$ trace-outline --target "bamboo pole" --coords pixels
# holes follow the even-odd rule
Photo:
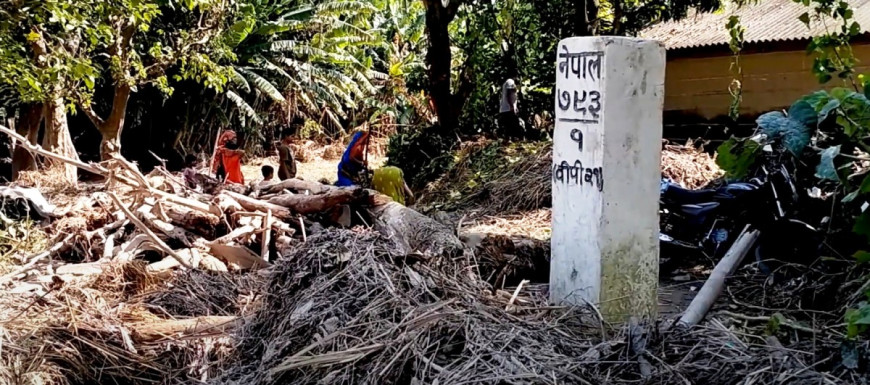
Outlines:
[[[755,243],[760,234],[760,230],[749,230],[749,226],[747,226],[722,259],[717,264],[710,276],[688,307],[679,321],[678,324],[682,326],[689,327],[696,325],[704,317],[723,290],[724,284],[727,277],[731,275]]]

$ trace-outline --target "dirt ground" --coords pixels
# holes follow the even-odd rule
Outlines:
[[[329,157],[325,159],[320,156],[315,156],[303,161],[297,161],[297,177],[301,179],[313,181],[320,181],[325,180],[333,184],[337,179],[337,166],[340,159]],[[262,180],[261,167],[268,164],[277,170],[278,164],[278,156],[271,156],[265,157],[250,159],[241,167],[246,181],[258,181]],[[386,162],[386,158],[379,154],[369,154],[369,161],[370,167],[376,168],[381,166]]]

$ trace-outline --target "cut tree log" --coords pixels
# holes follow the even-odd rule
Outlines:
[[[428,257],[444,255],[453,256],[461,254],[463,250],[463,244],[454,233],[453,229],[411,209],[399,204],[384,196],[376,196],[374,200],[374,206],[367,209],[374,222],[375,228],[385,236],[395,241],[401,252],[407,254],[420,253]]]
[[[118,234],[117,232],[113,232],[106,237],[104,244],[102,256],[101,260],[107,261],[111,260],[114,252],[115,244],[115,238]]]
[[[268,211],[271,211],[274,217],[282,219],[288,219],[294,217],[290,209],[271,203],[228,191],[222,191],[220,195],[225,195],[235,200],[245,209],[251,211],[260,211],[264,213]]]
[[[312,195],[321,194],[325,192],[342,189],[335,186],[325,185],[318,182],[295,179],[287,179],[264,188],[260,190],[260,195],[275,194],[280,194],[285,190],[289,190],[304,195],[307,190],[311,196]]]
[[[367,199],[366,190],[353,188],[349,189],[337,189],[328,191],[321,194],[313,195],[304,195],[300,194],[290,195],[282,195],[270,199],[269,202],[280,206],[289,208],[293,212],[305,215],[324,212],[340,205],[363,202]]]
[[[220,218],[213,214],[185,208],[175,205],[170,205],[162,205],[165,213],[169,218],[171,222],[177,226],[181,227],[201,236],[210,237],[214,236],[216,226],[220,225]]]
[[[749,226],[747,226],[722,259],[718,262],[710,276],[684,313],[678,323],[680,326],[689,327],[696,325],[704,317],[723,290],[724,285],[726,278],[734,272],[750,249],[753,247],[760,234],[760,230],[749,230]]]
[[[62,276],[65,275],[88,276],[102,274],[106,267],[110,264],[105,261],[98,261],[96,262],[69,264],[63,265],[56,268],[55,273]]]
[[[192,245],[186,231],[171,224],[159,218],[155,213],[157,205],[156,202],[152,201],[141,206],[137,211],[140,217],[140,219],[150,227],[157,230],[170,239],[173,239],[179,241],[188,248]],[[145,200],[147,202],[152,199],[149,198]]]
[[[181,265],[180,263],[172,257],[166,257],[160,261],[149,264],[146,268],[146,271],[156,273],[170,270]],[[178,255],[185,259],[186,262],[194,268],[199,267],[202,257],[199,250],[192,248],[187,249],[182,249],[177,251]]]
[[[266,217],[264,218],[263,225],[263,229],[261,245],[261,253],[260,255],[262,259],[268,262],[270,258],[269,257],[269,251],[271,232],[271,224],[272,220],[271,215],[271,211],[267,211]]]
[[[182,256],[188,258],[188,262],[194,267],[212,271],[219,271],[224,272],[228,271],[226,265],[218,259],[195,248],[191,248],[177,251]],[[181,265],[173,257],[166,257],[160,261],[149,264],[146,268],[148,272],[160,274],[171,270]]]
[[[238,317],[234,316],[203,316],[189,319],[173,320],[169,320],[161,322],[145,322],[135,323],[127,325],[131,330],[135,339],[140,342],[151,342],[166,338],[170,338],[175,340],[194,337],[198,335],[205,335],[222,334],[236,325]]]
[[[225,235],[210,242],[221,244],[226,244],[235,241],[239,238],[243,238],[248,237],[252,235],[258,231],[256,227],[252,225],[246,225],[237,228]]]
[[[211,254],[218,258],[223,260],[228,264],[235,264],[243,269],[253,269],[255,270],[266,267],[270,264],[245,247],[228,245],[212,242],[209,245]]]

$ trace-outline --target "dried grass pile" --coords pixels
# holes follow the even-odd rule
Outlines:
[[[242,308],[249,304],[258,290],[261,279],[256,275],[215,271],[189,270],[176,273],[171,281],[164,287],[147,295],[144,301],[154,313],[185,317],[210,316],[214,315],[227,316],[239,314]]]
[[[462,231],[469,233],[476,233],[496,235],[516,236],[520,236],[532,239],[545,241],[550,239],[551,235],[551,209],[545,208],[512,215],[482,216],[463,224]]]
[[[790,343],[782,342],[774,335],[765,335],[764,327],[748,330],[738,322],[724,318],[716,318],[705,324],[690,330],[676,329],[667,333],[659,334],[640,327],[624,327],[617,335],[589,350],[585,355],[592,358],[588,370],[597,373],[602,382],[590,381],[585,383],[632,384],[664,384],[669,385],[698,384],[721,385],[752,384],[859,384],[864,383],[860,375],[843,370],[835,370],[836,354],[825,341],[818,341],[814,351],[812,335],[804,335],[802,342]]]
[[[713,181],[720,178],[724,175],[724,171],[720,169],[716,162],[714,157],[704,151],[702,147],[698,146],[691,140],[684,145],[677,145],[667,144],[663,147],[661,162],[662,176],[676,182],[689,189],[698,189],[704,187]]]
[[[504,171],[491,180],[485,183],[478,192],[469,196],[469,200],[477,202],[486,202],[485,211],[491,214],[495,213],[508,214],[538,209],[544,207],[550,207],[552,198],[551,185],[552,151],[540,151],[524,157],[518,161],[506,167]]]
[[[506,383],[582,382],[585,362],[578,358],[592,346],[583,333],[580,313],[536,306],[545,303],[544,298],[523,296],[514,301],[514,310],[505,311],[508,299],[490,294],[490,287],[475,274],[472,264],[445,258],[416,263],[395,253],[391,241],[368,231],[335,230],[317,235],[275,265],[263,307],[240,332],[237,353],[230,361],[233,366],[219,384],[311,384]]]
[[[477,142],[466,143],[456,156],[456,161],[450,171],[428,186],[419,204],[430,206],[440,206],[452,209],[477,209],[480,215],[507,215],[551,207],[552,143],[514,144],[504,146],[483,140]],[[683,146],[667,144],[662,151],[662,175],[689,188],[700,188],[723,176],[724,172],[716,165],[715,159],[691,141]]]
[[[435,181],[429,184],[419,203],[423,205],[445,207],[449,209],[458,209],[479,208],[480,213],[502,215],[522,212],[551,206],[551,144],[542,142],[530,143],[520,143],[505,145],[484,139],[473,142],[464,143],[456,155],[454,163],[450,170]]]
[[[189,383],[214,376],[218,369],[213,366],[229,353],[229,340],[224,336],[196,338],[155,340],[137,334],[138,326],[162,321],[134,299],[163,285],[162,280],[146,272],[144,263],[134,262],[106,269],[103,274],[64,282],[55,278],[46,290],[39,286],[19,284],[0,297],[0,384],[162,384]]]
[[[77,189],[76,185],[68,182],[65,176],[65,167],[47,167],[40,170],[24,171],[20,172],[16,183],[22,186],[38,188],[42,191],[49,191],[56,194],[69,193],[74,193]]]

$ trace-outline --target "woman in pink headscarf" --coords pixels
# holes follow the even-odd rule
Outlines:
[[[218,140],[218,145],[214,154],[212,164],[212,171],[216,173],[217,177],[223,181],[226,175],[225,181],[234,183],[244,184],[244,178],[241,169],[241,158],[244,152],[238,149],[237,136],[235,132],[231,130],[227,130],[222,133]]]

